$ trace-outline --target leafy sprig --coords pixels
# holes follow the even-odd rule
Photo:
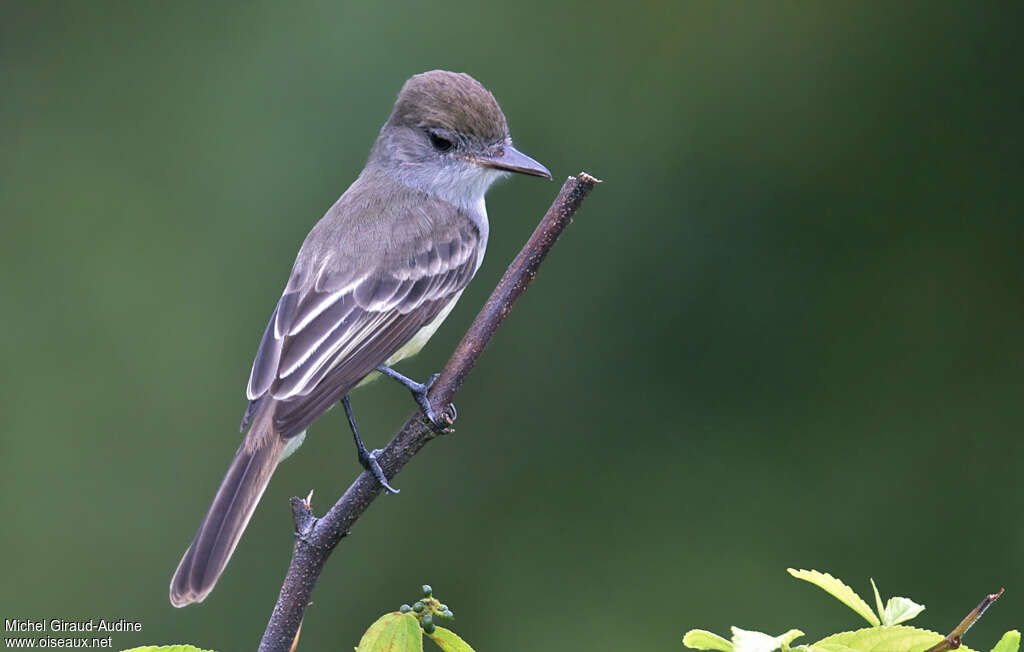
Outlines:
[[[411,605],[403,604],[398,611],[385,614],[372,624],[364,634],[355,652],[382,652],[386,651],[423,652],[423,636],[429,638],[445,652],[473,652],[472,648],[455,633],[440,624],[451,624],[455,617],[450,608],[434,597],[432,587],[424,584],[422,588],[423,597]]]
[[[692,649],[722,652],[772,652],[776,650],[810,652],[939,652],[960,648],[965,652],[975,652],[962,644],[962,636],[1003,592],[988,595],[947,637],[932,631],[900,624],[917,617],[926,607],[906,597],[891,597],[884,605],[874,580],[871,580],[876,606],[875,612],[852,588],[830,574],[812,570],[787,569],[792,576],[816,585],[849,607],[868,622],[871,627],[833,634],[814,643],[790,647],[791,642],[804,634],[800,630],[792,629],[778,636],[732,627],[731,641],[705,630],[690,630],[683,638],[683,644]],[[1018,652],[1021,634],[1016,630],[1007,631],[990,652]]]

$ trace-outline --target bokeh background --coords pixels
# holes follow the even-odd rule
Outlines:
[[[321,512],[359,471],[342,413],[318,421],[302,450],[280,469],[221,582],[206,603],[177,611],[167,603],[167,584],[235,450],[251,358],[303,236],[357,174],[402,82],[432,67],[470,72],[497,94],[519,147],[547,165],[559,180],[582,169],[604,178],[460,393],[458,434],[430,445],[396,480],[402,495],[379,499],[331,558],[303,627],[301,650],[350,649],[376,616],[414,598],[425,581],[457,612],[457,630],[480,650],[679,650],[686,629],[739,626],[776,633],[798,626],[812,638],[859,623],[845,607],[784,573],[787,565],[832,571],[869,597],[871,575],[886,595],[908,595],[929,607],[916,623],[945,633],[986,593],[1006,585],[1007,593],[966,640],[982,650],[1024,619],[1024,442],[1024,264],[1021,259],[1024,95],[1019,3],[780,3],[592,2],[582,3],[214,3],[5,2],[0,27],[0,169],[3,407],[0,411],[0,617],[141,620],[143,633],[115,636],[115,646],[188,641],[224,652],[256,648],[292,550],[288,497],[314,491]],[[405,372],[421,378],[438,369],[553,197],[559,183],[515,177],[489,194],[492,231],[487,261],[445,327]],[[412,410],[408,394],[379,382],[353,398],[366,437],[379,447]]]

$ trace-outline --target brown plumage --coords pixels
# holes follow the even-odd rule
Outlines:
[[[502,170],[551,177],[545,168],[512,147],[505,118],[493,96],[469,75],[434,71],[413,77],[404,86],[360,176],[310,232],[299,251],[287,284],[270,318],[254,360],[247,391],[250,402],[241,426],[250,427],[200,526],[170,582],[170,600],[176,607],[203,600],[212,590],[237,545],[278,463],[299,444],[308,426],[383,364],[388,366],[416,352],[443,320],[481,264],[488,231],[483,195]],[[373,457],[358,440],[363,462],[388,486]]]
[[[438,127],[470,137],[482,142],[494,143],[504,140],[508,134],[506,119],[493,95],[477,81],[467,74],[435,70],[414,76],[405,83],[389,120],[389,124],[412,127]]]
[[[477,269],[479,235],[471,219],[451,206],[402,187],[388,189],[394,199],[387,209],[373,207],[362,182],[357,181],[307,237],[284,293],[270,319],[255,359],[249,387],[251,426],[191,546],[182,559],[171,585],[171,603],[179,606],[204,599],[226,565],[276,467],[287,440],[298,435],[433,320],[468,283]],[[402,228],[380,233],[390,221],[381,210],[425,216],[424,220],[402,221]],[[363,252],[385,237],[395,242],[387,255],[367,257]],[[328,242],[336,246],[304,256],[302,252]],[[311,265],[308,261],[327,261],[329,266]],[[396,251],[415,252],[396,259]],[[420,231],[428,224],[433,237]]]

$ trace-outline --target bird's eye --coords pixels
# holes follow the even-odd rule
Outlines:
[[[433,131],[428,132],[428,136],[432,146],[437,150],[441,152],[449,152],[453,147],[453,142],[440,133]]]

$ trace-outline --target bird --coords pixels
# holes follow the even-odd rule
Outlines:
[[[248,401],[240,429],[246,433],[191,543],[173,574],[169,600],[176,608],[205,600],[221,576],[278,464],[302,444],[308,427],[334,404],[343,404],[356,445],[358,460],[388,492],[397,493],[384,476],[375,452],[366,449],[357,428],[349,393],[358,386],[383,375],[404,385],[436,430],[444,429],[425,397],[434,379],[418,384],[391,367],[420,350],[444,321],[482,263],[489,233],[485,194],[496,180],[513,172],[551,179],[548,169],[513,146],[506,118],[493,94],[469,74],[435,70],[413,76],[402,85],[389,118],[379,132],[362,172],[306,236],[257,349],[246,390]]]

